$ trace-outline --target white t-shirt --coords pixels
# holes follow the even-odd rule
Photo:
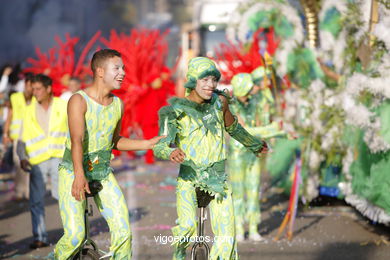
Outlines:
[[[63,93],[62,93],[60,97],[62,99],[68,102],[71,97],[73,93],[71,91],[67,91]]]

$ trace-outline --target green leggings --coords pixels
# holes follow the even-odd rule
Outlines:
[[[112,256],[111,259],[131,259],[131,232],[130,227],[129,214],[125,199],[117,182],[113,174],[111,172],[105,179],[101,181],[103,188],[94,199],[101,213],[107,222],[111,233],[111,243],[110,252]],[[59,204],[61,216],[64,228],[64,234],[57,244],[54,250],[55,258],[60,260],[69,258],[78,248],[83,240],[85,234],[84,219],[85,201],[77,201],[71,194],[71,192],[74,175],[71,171],[61,168],[59,172]]]
[[[237,235],[244,235],[244,224],[246,220],[249,224],[249,233],[252,234],[257,233],[257,227],[261,220],[259,196],[261,169],[261,162],[259,158],[255,158],[250,164],[245,158],[245,150],[243,154],[241,149],[235,149],[230,153],[228,162],[229,166],[229,177],[232,185],[236,228]]]
[[[234,216],[233,204],[231,194],[231,187],[226,191],[227,195],[221,200],[214,199],[210,202],[209,206],[211,222],[211,227],[215,237],[207,238],[209,242],[214,242],[211,250],[209,259],[214,260],[221,259],[219,260],[238,259],[235,237]],[[195,188],[190,181],[186,181],[178,177],[178,182],[176,190],[177,202],[177,212],[178,216],[177,223],[178,225],[172,228],[173,235],[178,241],[174,242],[175,250],[173,259],[185,259],[185,249],[190,245],[191,239],[197,235],[197,219],[196,215],[197,207]]]

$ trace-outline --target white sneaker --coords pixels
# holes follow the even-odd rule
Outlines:
[[[246,239],[245,238],[243,234],[240,234],[236,235],[236,241],[238,242],[242,242]]]
[[[265,241],[266,239],[261,236],[261,235],[257,233],[254,233],[249,235],[249,240],[251,240],[257,242]]]

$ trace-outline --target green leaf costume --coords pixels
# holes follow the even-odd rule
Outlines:
[[[178,148],[182,150],[186,155],[185,161],[180,165],[178,184],[176,188],[177,200],[177,226],[172,228],[173,235],[183,239],[174,242],[175,249],[173,259],[185,259],[185,249],[189,244],[189,239],[195,235],[197,229],[196,212],[196,203],[195,186],[215,196],[209,204],[212,229],[216,237],[222,237],[230,239],[216,239],[211,250],[209,259],[238,259],[235,239],[234,216],[231,187],[228,182],[225,170],[226,152],[225,130],[234,138],[238,140],[253,152],[258,152],[262,147],[262,142],[249,134],[236,120],[233,124],[225,128],[223,105],[220,95],[227,96],[222,92],[212,94],[211,99],[201,104],[196,103],[184,98],[173,98],[169,100],[170,106],[163,107],[159,112],[159,118],[160,134],[168,136],[160,141],[153,149],[156,156],[163,159],[169,159],[171,152]],[[187,93],[194,91],[198,80],[211,75],[218,80],[220,74],[212,60],[202,57],[197,57],[190,61],[186,82]]]
[[[166,134],[167,137],[161,140],[153,149],[156,156],[168,160],[171,152],[176,149],[169,146],[173,143],[186,154],[186,160],[180,167],[179,177],[185,180],[189,180],[196,186],[214,195],[218,193],[224,196],[225,194],[227,176],[225,172],[226,148],[226,143],[224,135],[224,123],[222,107],[222,103],[217,94],[213,94],[211,100],[203,104],[198,104],[189,100],[180,98],[172,98],[169,102],[171,105],[162,108],[159,112],[160,119],[159,123],[160,127],[160,134]],[[240,139],[250,149],[254,152],[258,151],[262,148],[262,143],[250,135],[235,121],[231,126],[226,129],[231,134]]]
[[[228,166],[229,178],[232,186],[236,228],[236,232],[240,237],[244,237],[245,229],[244,231],[245,222],[249,223],[249,237],[258,235],[257,229],[261,219],[259,200],[259,196],[261,168],[261,160],[248,150],[241,144],[232,138],[229,145],[229,153]],[[270,118],[269,111],[265,110],[266,105],[274,104],[272,95],[269,89],[264,90],[255,95],[250,96],[248,94],[253,86],[252,78],[257,80],[259,85],[265,72],[264,68],[260,67],[255,73],[255,77],[245,73],[235,75],[232,80],[232,84],[234,96],[238,97],[249,96],[246,104],[236,99],[231,106],[232,112],[236,115],[240,117],[249,133],[260,138],[268,138],[285,135],[284,131],[279,130],[278,123],[269,124]]]
[[[121,117],[121,102],[119,98],[114,96],[113,101],[110,105],[104,106],[96,102],[92,99],[82,90],[77,93],[83,97],[87,105],[87,110],[85,114],[85,128],[83,144],[83,162],[84,174],[88,180],[99,180],[103,188],[94,198],[98,208],[110,227],[111,239],[110,253],[113,259],[131,259],[131,237],[130,222],[127,205],[123,194],[113,174],[113,170],[110,166],[111,152],[113,145],[112,140],[115,129]],[[78,249],[83,241],[85,232],[84,223],[84,215],[86,204],[85,200],[79,201],[74,198],[71,193],[73,183],[75,176],[73,167],[73,163],[70,152],[71,148],[71,141],[69,136],[66,142],[66,151],[64,155],[63,160],[59,166],[59,207],[64,229],[64,234],[55,246],[55,259],[71,259],[73,255]]]

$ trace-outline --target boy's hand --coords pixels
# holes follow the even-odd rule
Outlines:
[[[147,149],[153,149],[156,143],[157,144],[159,141],[160,140],[166,137],[166,135],[162,135],[164,136],[157,136],[152,138],[148,140],[149,144],[148,143],[149,148]]]
[[[7,146],[12,143],[12,139],[7,135],[3,135],[3,144],[5,147],[9,147]]]
[[[32,166],[28,160],[26,159],[24,159],[20,161],[21,168],[25,171],[28,172],[30,172],[32,168]]]
[[[270,151],[270,150],[266,142],[264,141],[262,141],[263,145],[261,149],[259,151],[257,155],[258,157],[262,155],[263,154],[269,153]]]
[[[184,152],[180,149],[177,149],[173,151],[170,155],[170,160],[173,162],[179,163],[183,163],[186,156]]]
[[[88,183],[84,175],[76,175],[72,185],[72,189],[71,193],[74,198],[79,201],[84,200],[85,196],[85,192],[90,193],[88,194],[92,193],[90,192]]]
[[[3,71],[3,75],[4,75],[8,76],[12,73],[13,69],[12,67],[7,66]]]

